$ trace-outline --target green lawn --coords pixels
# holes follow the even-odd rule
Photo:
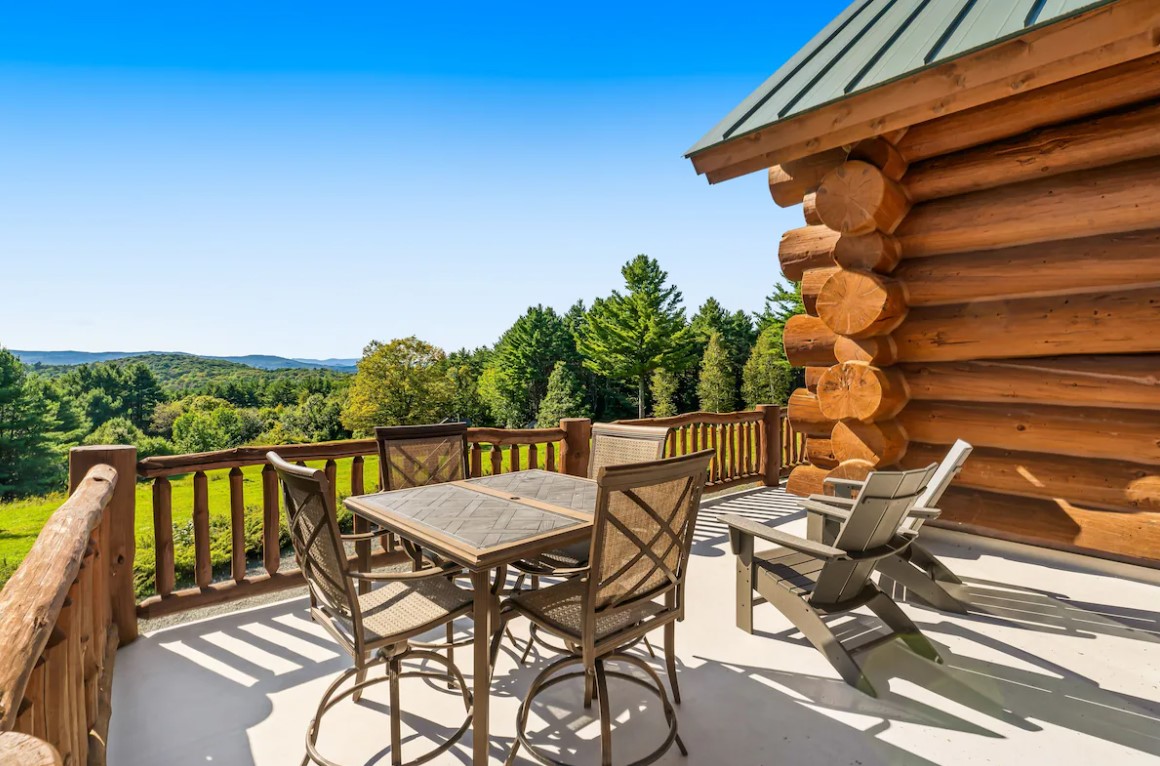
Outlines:
[[[32,546],[44,523],[65,500],[64,492],[51,495],[0,504],[0,583],[5,582]],[[138,592],[143,595],[151,591],[153,532],[152,481],[139,481],[136,486],[136,528],[138,544]],[[192,474],[171,477],[173,522],[175,529],[175,557],[181,570],[183,558],[190,565],[191,546],[182,542],[191,523],[193,497]],[[222,527],[228,528],[230,513],[228,469],[207,472],[212,532],[215,538],[221,538]],[[261,465],[243,468],[243,492],[248,516],[260,518],[262,502]],[[337,488],[340,499],[350,494],[351,458],[337,461]],[[366,457],[364,464],[364,486],[367,491],[374,491],[378,485],[378,461],[376,457]],[[213,547],[215,568],[228,566],[228,533]],[[490,455],[484,447],[483,466],[485,475],[491,473]],[[510,469],[510,452],[504,449],[502,471]],[[521,467],[527,468],[527,447],[520,447]],[[308,463],[313,467],[323,468],[323,461]],[[540,448],[540,458],[542,466],[544,450]],[[251,550],[252,557],[261,553]],[[179,572],[178,581],[184,580]]]

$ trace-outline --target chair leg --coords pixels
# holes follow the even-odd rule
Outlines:
[[[818,613],[802,598],[793,594],[776,584],[772,584],[767,588],[759,588],[759,592],[784,615],[788,618],[810,643],[827,658],[846,683],[873,697],[877,696],[876,691],[850,652],[844,647]]]
[[[358,664],[358,669],[355,678],[355,684],[356,686],[366,681],[367,671],[361,660]],[[352,701],[359,702],[362,696],[362,690],[357,690],[352,696]]]
[[[642,640],[651,658],[655,659],[656,655],[654,650],[651,644],[648,639],[647,635],[641,637]]]
[[[752,558],[752,537],[745,537],[742,542],[747,545],[737,557],[736,566],[736,626],[748,634],[753,634],[753,588],[754,584]]]
[[[878,593],[867,605],[909,648],[917,654],[938,663],[943,663],[942,659],[935,647],[893,600],[883,593]]]
[[[584,699],[583,703],[586,710],[591,708],[595,690],[594,687],[594,671],[586,671],[584,677],[585,686],[584,689]]]
[[[392,658],[388,665],[388,671],[390,675],[389,690],[390,720],[391,754],[392,766],[401,766],[402,762],[401,743],[401,714],[399,681],[400,663],[397,658]]]
[[[600,713],[601,735],[601,766],[612,766],[611,718],[607,682],[604,665],[601,660],[596,660],[594,668],[598,690],[597,694]]]
[[[674,703],[681,704],[681,699],[676,670],[675,655],[675,622],[669,622],[664,627],[664,642],[665,658],[668,676],[673,695]]]
[[[883,577],[889,578],[897,582],[913,595],[940,610],[965,615],[968,611],[961,601],[945,589],[943,582],[931,579],[911,562],[899,556],[891,556],[880,561],[877,567]]]
[[[907,556],[913,564],[923,570],[933,580],[953,584],[962,584],[961,580],[942,562],[927,549],[917,543],[912,543],[907,549]]]

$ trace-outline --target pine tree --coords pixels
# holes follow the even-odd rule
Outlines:
[[[744,399],[748,407],[755,407],[759,404],[784,404],[795,385],[795,379],[801,374],[790,366],[785,356],[782,337],[782,327],[776,324],[770,324],[760,335],[744,368],[742,378],[742,390]]]
[[[801,294],[801,283],[794,283],[792,289],[780,284],[775,285],[774,289],[770,295],[766,297],[763,312],[754,315],[758,333],[764,332],[769,326],[775,325],[782,329],[791,316],[805,313],[804,305]]]
[[[736,402],[735,394],[736,380],[729,357],[721,340],[721,334],[714,332],[711,336],[702,361],[698,386],[698,394],[702,410],[710,412],[728,412],[733,410]]]
[[[38,382],[27,375],[21,362],[6,349],[0,348],[0,499],[7,500],[50,488],[64,467],[55,465],[55,455],[49,434],[58,428],[54,415],[55,407],[45,398]]]
[[[138,362],[124,367],[121,372],[125,393],[123,397],[125,406],[125,416],[139,429],[145,429],[150,422],[156,405],[165,399],[160,383],[154,373],[145,364]],[[244,406],[249,403],[232,402],[240,406]]]
[[[496,419],[510,427],[521,427],[535,420],[540,402],[546,394],[549,378],[557,362],[575,360],[575,345],[568,324],[552,309],[537,305],[528,309],[501,337],[489,362],[492,373],[486,377],[485,397]]]
[[[622,267],[627,290],[625,294],[615,291],[607,298],[596,300],[580,332],[578,347],[586,366],[598,373],[612,378],[636,383],[638,398],[638,416],[644,417],[646,402],[646,388],[650,375],[659,368],[683,369],[689,358],[689,334],[682,305],[682,296],[675,286],[667,285],[667,276],[656,260],[642,254]]]
[[[591,416],[584,394],[575,375],[563,361],[556,364],[549,378],[546,394],[539,404],[537,425],[541,428],[553,428],[558,426],[560,420],[564,418],[585,417]]]
[[[669,371],[662,368],[654,371],[651,381],[650,390],[653,404],[652,411],[654,417],[660,418],[678,415],[678,408],[676,402],[679,382],[676,375]]]

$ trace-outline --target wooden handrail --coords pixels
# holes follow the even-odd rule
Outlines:
[[[761,413],[755,410],[748,410],[726,413],[719,413],[699,411],[661,418],[625,419],[614,421],[618,424],[629,425],[645,425],[667,427],[677,427],[694,423],[717,424],[723,424],[749,422],[756,422],[762,419]]]

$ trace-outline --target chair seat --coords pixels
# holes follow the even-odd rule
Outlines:
[[[781,587],[798,596],[808,596],[816,587],[818,577],[824,566],[825,562],[809,555],[781,548],[754,554],[754,565],[758,570],[759,576],[768,577]]]
[[[368,593],[359,596],[365,639],[368,644],[390,643],[424,631],[445,622],[454,615],[470,607],[473,597],[471,592],[460,588],[444,576],[431,576],[422,579],[412,580],[388,581],[378,585]],[[349,620],[341,617],[339,621],[346,632],[353,634]]]
[[[590,545],[587,540],[540,554],[537,558],[537,562],[556,569],[573,569],[585,567],[589,561]]]
[[[563,636],[579,640],[582,632],[583,611],[583,595],[589,584],[584,579],[573,579],[562,583],[537,590],[524,592],[510,599],[509,604],[542,626]],[[635,625],[647,618],[666,610],[664,605],[656,602],[643,602],[631,608],[597,615],[595,640],[600,640],[624,629]]]

